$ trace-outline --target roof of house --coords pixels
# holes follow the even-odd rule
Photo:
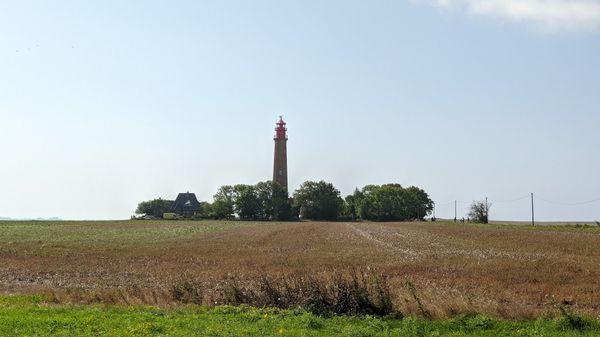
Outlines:
[[[179,193],[176,199],[172,204],[169,211],[200,211],[200,204],[197,199],[194,193]]]

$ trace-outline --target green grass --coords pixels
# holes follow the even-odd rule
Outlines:
[[[575,326],[567,318],[555,319],[543,319],[521,322],[499,321],[482,316],[461,316],[451,320],[435,321],[413,318],[396,319],[367,317],[320,317],[298,310],[259,309],[247,307],[224,307],[208,308],[199,306],[174,308],[103,306],[60,306],[50,303],[49,299],[39,295],[17,296],[0,296],[0,336],[190,336],[343,336],[347,337],[390,336],[594,336],[600,335],[600,320],[585,319]]]

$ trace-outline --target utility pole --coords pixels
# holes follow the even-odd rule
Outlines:
[[[489,223],[488,208],[488,199],[486,195],[485,200],[485,217],[486,223]]]
[[[534,195],[535,194],[531,193],[531,206],[532,226],[535,226],[534,208]]]
[[[454,207],[455,205],[454,210],[454,222],[458,221],[457,220],[457,200],[455,200]]]

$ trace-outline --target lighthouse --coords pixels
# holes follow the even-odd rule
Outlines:
[[[275,143],[274,154],[273,181],[278,183],[285,188],[286,192],[288,187],[287,159],[287,139],[288,141],[286,130],[287,132],[286,124],[283,119],[280,115],[279,120],[276,124],[274,140]]]

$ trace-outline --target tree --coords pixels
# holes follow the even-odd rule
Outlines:
[[[234,190],[232,186],[227,185],[220,187],[214,197],[214,201],[212,205],[212,210],[215,218],[220,219],[228,219],[232,217],[234,213]]]
[[[427,215],[432,212],[434,205],[433,201],[429,197],[427,193],[424,190],[414,186],[409,186],[406,190],[409,202],[410,211],[414,212],[411,217],[412,218],[422,220]]]
[[[255,186],[251,185],[238,184],[233,187],[233,195],[234,211],[241,219],[248,220],[257,220],[265,217],[263,208],[257,194]]]
[[[294,192],[294,207],[299,210],[301,217],[316,220],[334,220],[338,217],[343,204],[343,200],[340,196],[340,192],[330,183],[322,181],[317,182],[307,181],[302,184],[299,189]]]
[[[409,219],[407,194],[400,184],[385,184],[374,189],[370,196],[372,199],[372,206],[374,218],[373,220],[384,221],[404,220]]]
[[[376,214],[375,205],[375,199],[374,195],[375,191],[380,187],[376,185],[365,185],[359,193],[360,197],[357,201],[357,213],[361,219],[370,220],[376,219],[375,212]],[[355,197],[359,194],[355,193]]]
[[[359,217],[360,205],[362,201],[363,197],[362,193],[356,188],[353,194],[347,196],[344,200],[344,205],[342,213],[345,217],[348,217],[354,220]]]
[[[214,217],[214,213],[212,208],[212,204],[208,202],[204,201],[203,201],[201,202],[200,203],[200,212],[196,215],[199,217],[203,219],[209,219]]]
[[[255,185],[255,188],[261,209],[261,214],[263,219],[288,220],[291,216],[291,205],[288,194],[284,187],[278,183],[273,181],[267,181],[263,182],[260,182]]]
[[[135,212],[137,214],[150,216],[157,217],[162,217],[164,213],[168,211],[174,201],[169,200],[165,200],[160,198],[152,200],[144,201],[139,203]]]
[[[433,202],[426,193],[422,189],[412,186],[404,189],[400,184],[385,184],[383,185],[367,185],[360,191],[356,190],[353,195],[346,198],[348,206],[352,203],[357,215],[366,220],[385,221],[401,221],[415,219],[422,219],[433,210]]]
[[[252,185],[238,184],[234,186],[222,186],[215,195],[213,204],[211,206],[213,216],[220,219],[227,218],[231,218],[235,213],[240,219],[247,220],[268,220],[272,219],[281,220],[288,220],[291,215],[291,204],[286,190],[280,184],[270,181],[266,181]]]
[[[487,203],[487,205],[485,201],[473,201],[470,207],[470,210],[468,216],[474,221],[479,223],[483,223],[487,224],[489,219],[489,208],[491,207],[491,203]]]

